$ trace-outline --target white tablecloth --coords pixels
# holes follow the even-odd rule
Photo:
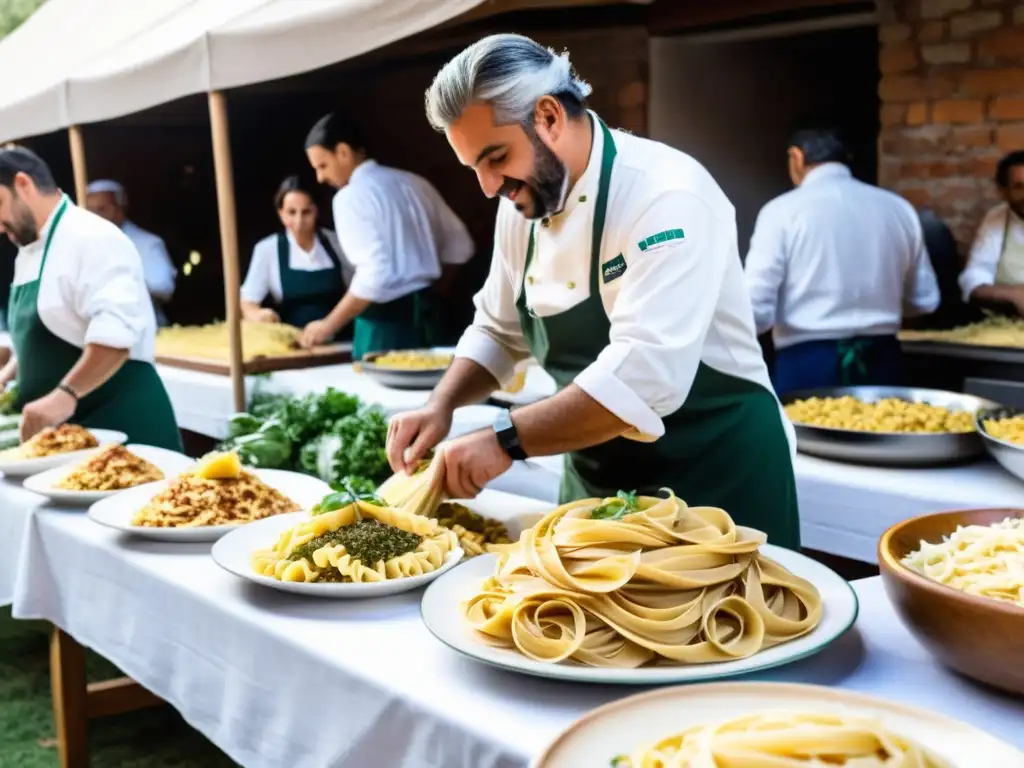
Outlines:
[[[891,469],[843,464],[798,454],[795,466],[801,521],[802,544],[807,547],[875,564],[877,540],[890,526],[914,516],[946,510],[986,507],[1024,507],[1024,484],[989,458],[963,466],[931,469]]]
[[[13,603],[14,586],[18,568],[18,562],[22,541],[32,510],[43,505],[47,500],[43,497],[23,489],[18,481],[0,479],[0,607],[4,607]]]
[[[219,569],[209,556],[209,545],[177,545],[129,540],[90,522],[83,514],[44,510],[33,514],[25,541],[14,606],[16,617],[48,619],[105,656],[172,705],[235,760],[246,766],[306,767],[501,768],[526,765],[551,738],[588,709],[635,691],[625,687],[577,685],[512,675],[463,658],[434,639],[420,621],[418,592],[370,601],[304,599],[251,585]],[[862,607],[856,628],[824,653],[757,678],[839,686],[931,708],[968,721],[1024,748],[1024,703],[985,690],[940,669],[896,620],[877,578],[856,584]]]

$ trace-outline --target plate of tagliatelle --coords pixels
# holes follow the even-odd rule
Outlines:
[[[359,366],[360,370],[383,386],[398,389],[432,389],[441,379],[454,358],[454,348],[433,348],[414,350],[397,350],[386,352],[370,353],[364,356]]]
[[[217,542],[211,553],[218,565],[243,579],[282,591],[327,598],[366,598],[395,594],[421,587],[456,566],[463,556],[456,533],[430,518],[387,506],[378,499],[367,497],[318,514],[298,513],[260,521],[236,530]]]
[[[715,768],[719,766],[771,766],[775,768],[807,768],[811,766],[854,766],[861,768],[1022,768],[1024,753],[975,727],[923,709],[833,688],[810,685],[730,682],[664,688],[620,699],[588,713],[560,734],[531,764],[531,768],[578,768],[582,766],[609,766],[613,768]]]
[[[195,461],[182,454],[155,446],[110,444],[93,450],[81,460],[39,473],[25,479],[23,484],[26,489],[47,497],[58,504],[86,506],[130,488],[162,480],[186,470]]]
[[[852,626],[859,610],[856,595],[847,582],[824,565],[792,551],[766,544],[763,532],[736,525],[723,509],[688,506],[668,491],[666,499],[623,493],[613,499],[588,499],[557,507],[499,553],[480,556],[434,582],[425,593],[421,608],[425,624],[436,637],[451,648],[478,661],[530,675],[584,682],[642,685],[715,679],[786,664],[820,651]]]
[[[209,542],[254,521],[312,508],[331,488],[317,478],[281,470],[243,468],[235,452],[210,454],[174,477],[132,488],[94,503],[87,514],[94,522],[134,536],[172,542]]]
[[[13,448],[0,451],[0,472],[10,477],[25,477],[86,458],[96,448],[127,442],[127,434],[118,431],[99,429],[88,429],[78,425],[66,424],[44,429],[30,439]]]

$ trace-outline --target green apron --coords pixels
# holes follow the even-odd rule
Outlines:
[[[333,267],[311,271],[295,270],[290,267],[290,245],[286,233],[280,232],[277,238],[277,251],[282,293],[279,312],[282,322],[302,329],[310,322],[323,319],[334,309],[345,293],[345,287],[339,258],[327,239],[318,232],[317,237],[327,253]]]
[[[127,433],[129,442],[182,451],[181,439],[168,395],[153,365],[142,361],[128,360],[107,382],[81,399],[70,422],[87,427],[117,430]],[[81,357],[82,350],[64,341],[48,330],[38,315],[37,304],[40,283],[54,233],[69,204],[65,197],[53,219],[45,244],[38,277],[35,281],[12,287],[9,311],[10,332],[17,361],[17,383],[20,403],[24,404],[42,397],[53,391]]]
[[[412,349],[428,348],[437,345],[441,325],[438,316],[440,307],[431,294],[429,286],[386,303],[373,303],[354,320],[353,359],[358,360],[368,353]]]
[[[671,489],[691,506],[714,506],[726,510],[737,523],[764,531],[771,543],[794,549],[799,547],[799,526],[794,475],[790,450],[777,400],[771,392],[753,382],[727,375],[701,363],[683,407],[663,419],[665,434],[653,444],[617,438],[603,444],[568,454],[560,494],[561,503],[591,497],[609,497],[621,490],[656,496],[662,487]],[[595,359],[609,341],[610,323],[600,297],[601,242],[606,216],[610,182],[616,151],[613,136],[598,119],[605,140],[591,242],[590,291],[587,299],[562,313],[537,318],[526,305],[525,280],[534,252],[534,231],[531,227],[523,281],[516,300],[525,339],[534,357],[562,389]]]

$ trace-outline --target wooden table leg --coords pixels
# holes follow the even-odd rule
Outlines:
[[[88,764],[87,733],[87,695],[84,648],[71,637],[55,626],[52,632],[50,646],[50,668],[53,710],[61,768],[86,768]]]

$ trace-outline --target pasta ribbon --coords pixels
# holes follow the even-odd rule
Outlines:
[[[915,743],[891,732],[875,719],[850,715],[786,712],[781,711],[746,715],[715,724],[697,726],[671,735],[639,749],[631,755],[614,758],[610,764],[615,768],[717,768],[727,766],[750,768],[810,768],[814,766],[847,766],[851,768],[953,768],[948,762],[926,751]]]
[[[688,506],[669,492],[669,498],[639,497],[635,509],[617,518],[593,516],[613,500],[589,499],[559,506],[522,534],[518,544],[500,548],[495,572],[461,608],[465,619],[484,643],[515,650],[536,661],[557,663],[569,660],[591,666],[632,668],[648,664],[700,664],[743,658],[810,632],[821,620],[821,598],[814,586],[758,552],[766,537],[762,532],[736,525],[723,509]]]

